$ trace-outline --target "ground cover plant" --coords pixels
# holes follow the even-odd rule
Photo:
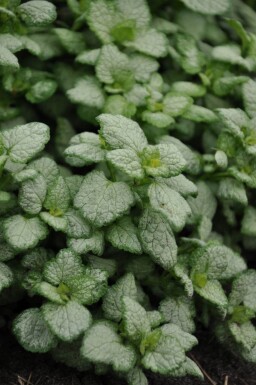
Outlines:
[[[200,369],[187,353],[198,343],[194,333],[202,325],[213,332],[225,348],[251,362],[256,363],[256,272],[252,267],[256,244],[256,80],[256,14],[254,1],[224,0],[187,0],[146,2],[142,0],[70,0],[63,2],[3,0],[0,4],[0,174],[0,285],[1,325],[7,324],[23,347],[30,352],[51,353],[54,359],[82,371],[93,370],[98,374],[113,372],[132,385],[147,385],[147,370],[166,376],[202,376]],[[18,315],[14,307],[21,309]]]

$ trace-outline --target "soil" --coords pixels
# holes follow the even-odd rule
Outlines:
[[[125,382],[111,375],[95,379],[94,374],[85,374],[55,363],[48,354],[32,354],[23,350],[17,343],[13,337],[1,330],[0,337],[0,385],[125,385]],[[241,361],[226,351],[215,340],[207,331],[201,331],[197,336],[199,340],[199,345],[191,353],[190,358],[194,359],[201,367],[205,374],[205,380],[203,381],[193,378],[168,378],[148,373],[149,385],[251,385],[256,385],[256,365],[249,364]]]

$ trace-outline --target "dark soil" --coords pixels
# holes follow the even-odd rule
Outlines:
[[[55,363],[48,354],[32,354],[24,351],[8,333],[0,332],[0,385],[105,385],[122,385],[126,383],[112,376],[102,377],[96,380],[92,374],[88,375]],[[198,362],[205,374],[205,380],[203,381],[188,377],[179,379],[160,377],[156,375],[148,374],[149,382],[150,385],[248,385],[256,385],[256,366],[251,364],[241,362],[217,344],[213,337],[206,332],[202,331],[198,336],[200,343],[192,352],[190,357]]]

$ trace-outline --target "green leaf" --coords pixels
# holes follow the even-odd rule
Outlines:
[[[113,85],[113,88],[124,90],[128,90],[132,88],[134,80],[133,74],[131,70],[128,56],[119,51],[117,47],[113,45],[105,45],[101,50],[97,63],[95,68],[98,79],[103,83]]]
[[[139,256],[135,255],[134,258],[127,260],[126,269],[127,272],[131,272],[138,280],[142,280],[146,278],[151,275],[154,271],[155,269],[155,265],[153,261],[147,255],[141,256]]]
[[[58,86],[57,82],[53,80],[49,79],[45,79],[36,83],[30,87],[29,91],[26,94],[26,99],[30,102],[36,104],[36,103],[40,103],[52,97],[56,91]]]
[[[131,47],[140,52],[147,55],[152,56],[157,58],[166,56],[167,54],[168,41],[163,33],[159,32],[152,28],[151,28],[144,31],[140,31],[140,33],[136,35],[135,39],[131,41],[126,41],[125,44],[127,47]]]
[[[163,112],[173,117],[176,117],[183,114],[192,104],[193,103],[193,99],[187,96],[177,95],[176,95],[171,92],[166,94],[163,100]]]
[[[53,183],[55,183],[59,175],[59,170],[57,164],[51,159],[47,157],[42,157],[40,158],[35,160],[29,163],[28,168],[36,171],[43,176],[46,181],[47,181],[47,185],[49,186]]]
[[[0,49],[0,66],[2,66],[15,71],[19,69],[19,64],[18,60],[14,54],[8,49],[3,46],[1,46]]]
[[[80,276],[70,277],[66,282],[70,290],[72,300],[73,300],[83,305],[90,305],[96,302],[98,302],[101,297],[106,293],[107,289],[107,275],[105,272],[101,272],[103,276],[95,277],[89,274],[84,274]]]
[[[150,11],[147,2],[144,0],[130,0],[125,3],[121,0],[116,0],[116,5],[117,11],[121,13],[122,14],[122,18],[126,20],[132,20],[136,21],[136,24],[137,28],[143,28],[147,27],[151,19]]]
[[[37,214],[41,211],[44,200],[46,196],[47,186],[44,178],[39,174],[36,178],[23,182],[20,188],[19,193],[19,203],[23,210],[29,214],[33,215]]]
[[[67,227],[66,232],[69,237],[77,239],[90,236],[89,235],[91,230],[89,225],[77,210],[71,209],[65,213],[65,217],[67,220]]]
[[[194,83],[186,81],[179,81],[172,83],[170,90],[174,93],[188,96],[193,97],[199,97],[204,96],[204,95],[206,92],[206,90],[204,86]]]
[[[184,112],[183,117],[183,118],[196,122],[215,123],[218,119],[217,115],[212,111],[211,110],[204,107],[195,105],[192,105]]]
[[[54,285],[58,285],[63,282],[72,277],[77,276],[83,274],[83,267],[82,263],[81,258],[69,249],[62,249],[57,255],[54,259],[46,263],[44,270],[44,278],[52,284]]]
[[[140,220],[139,225],[140,237],[141,241],[144,251],[150,255],[154,262],[158,264],[166,270],[168,270],[176,264],[177,258],[177,247],[174,235],[171,228],[169,224],[162,214],[151,209],[146,209],[143,214]]]
[[[256,235],[256,209],[252,206],[248,206],[245,210],[244,215],[242,220],[242,224],[241,229],[242,234],[249,236],[255,237]]]
[[[124,331],[128,339],[138,344],[149,332],[150,334],[151,328],[150,323],[146,312],[142,306],[131,298],[125,296],[123,299],[123,321]]]
[[[196,196],[198,191],[197,187],[194,183],[184,176],[184,175],[180,174],[180,175],[174,177],[166,178],[157,178],[157,179],[161,184],[165,184],[171,189],[182,195],[185,198],[191,195],[192,196]]]
[[[143,83],[147,83],[150,79],[151,74],[155,73],[158,69],[159,65],[157,61],[154,59],[150,57],[140,54],[133,54],[130,58],[130,67],[132,71],[136,81]]]
[[[1,262],[0,263],[0,292],[5,288],[9,287],[12,284],[13,280],[13,274],[10,268],[5,264]]]
[[[118,249],[124,250],[136,254],[142,254],[142,248],[140,242],[138,238],[138,230],[132,222],[131,217],[126,216],[119,219],[107,229],[106,234],[106,238],[112,245]]]
[[[41,272],[45,264],[50,258],[52,255],[50,249],[48,252],[46,249],[42,248],[34,248],[33,250],[23,256],[21,263],[24,268],[33,270]]]
[[[138,124],[134,121],[126,118],[120,115],[115,116],[108,114],[100,114],[97,118],[101,128],[100,130],[100,134],[111,148],[112,149],[130,149],[136,151],[142,151],[147,145],[147,140],[145,135],[143,131]]]
[[[227,44],[225,45],[217,46],[212,49],[212,58],[217,61],[231,64],[239,66],[248,71],[251,71],[252,67],[252,65],[249,60],[243,57],[241,49],[238,45],[232,44]]]
[[[142,120],[158,128],[163,128],[168,127],[174,123],[175,122],[173,118],[169,115],[167,113],[159,112],[153,112],[145,110],[142,114]]]
[[[93,255],[88,255],[86,258],[89,265],[90,266],[94,269],[99,269],[105,272],[107,272],[108,276],[111,277],[114,275],[115,275],[117,268],[117,264],[115,260],[113,259],[100,258]]]
[[[88,331],[85,335],[81,349],[81,353],[85,358],[94,363],[100,363],[104,364],[111,365],[115,371],[123,372],[127,372],[132,369],[135,363],[136,359],[136,354],[134,350],[131,346],[127,345],[123,345],[120,337],[117,333],[112,323],[105,321],[97,321]],[[104,341],[104,344],[101,342]]]
[[[74,200],[74,204],[76,208],[80,209],[84,217],[94,226],[101,227],[110,223],[127,212],[134,203],[134,198],[132,192],[127,184],[123,182],[112,182],[106,178],[103,172],[99,171],[94,171],[86,175],[80,189]]]
[[[236,323],[230,322],[229,324],[228,322],[228,327],[231,334],[237,343],[242,346],[242,348],[247,350],[249,351],[254,348],[254,347],[256,343],[256,331],[254,326],[251,322],[247,322],[240,325]]]
[[[117,15],[114,8],[113,4],[103,0],[99,0],[91,2],[88,10],[87,19],[90,28],[104,44],[111,43],[112,39],[110,33],[111,29],[113,28],[117,21]]]
[[[76,239],[72,238],[68,240],[68,246],[78,254],[86,254],[90,251],[94,254],[100,256],[103,254],[104,250],[104,233],[101,231],[94,231],[94,232],[91,237],[87,239],[83,238],[80,238]]]
[[[176,339],[185,351],[187,351],[191,349],[196,345],[198,344],[198,341],[196,337],[184,331],[178,326],[174,324],[170,323],[166,324],[164,324],[160,329],[162,333],[162,336],[167,336],[176,338]]]
[[[215,211],[216,213],[217,204],[216,200],[213,194],[207,184],[201,181],[197,183],[198,193],[197,198],[189,197],[187,200],[191,208],[194,218],[198,220],[204,216],[210,219],[214,217]]]
[[[195,324],[193,320],[195,316],[195,308],[194,304],[192,300],[185,296],[181,296],[177,297],[168,297],[161,301],[159,309],[163,316],[165,321],[168,322],[173,323],[179,326],[184,331],[189,333],[193,333],[195,329]]]
[[[154,372],[166,375],[170,374],[173,370],[179,367],[185,360],[185,356],[184,351],[182,347],[177,340],[173,337],[166,336],[162,336],[153,351],[147,350],[142,360],[143,366],[147,369],[149,369]]]
[[[143,372],[139,367],[135,367],[134,369],[130,370],[127,376],[127,381],[129,385],[148,385],[148,381],[147,378]]]
[[[226,312],[228,301],[224,291],[220,283],[216,280],[208,280],[203,288],[196,285],[195,284],[194,288],[198,295],[199,295],[207,301],[214,305],[215,305],[222,311]]]
[[[222,199],[227,200],[233,202],[235,202],[244,206],[247,206],[248,202],[246,191],[244,185],[240,182],[234,179],[230,178],[225,178],[220,181],[218,192],[218,196]]]
[[[64,178],[60,175],[53,184],[49,187],[46,198],[44,203],[44,207],[48,210],[50,214],[57,217],[63,215],[63,214],[69,207],[70,201],[70,197],[69,190]]]
[[[0,34],[0,46],[5,48],[9,50],[13,53],[20,51],[23,48],[23,44],[19,37],[8,33],[3,33],[5,34]]]
[[[195,40],[192,36],[184,34],[176,34],[176,42],[179,53],[181,54],[178,60],[184,71],[191,75],[196,74],[201,72],[202,68],[205,63],[205,59],[202,53],[198,48]]]
[[[64,217],[59,217],[51,214],[47,212],[41,212],[39,215],[43,222],[50,226],[51,227],[56,231],[66,232],[67,226],[67,219]]]
[[[62,298],[60,293],[58,292],[58,288],[57,288],[46,282],[42,281],[42,282],[37,283],[34,289],[35,293],[40,295],[44,297],[52,302],[59,304],[64,304],[65,302]]]
[[[99,109],[102,109],[104,104],[104,93],[100,86],[99,82],[95,78],[87,76],[87,77],[82,78],[77,81],[74,87],[67,91],[67,95],[70,101],[74,103],[80,104],[85,106],[92,107]]]
[[[34,26],[38,27],[45,26],[52,23],[57,17],[56,9],[55,5],[50,2],[46,1],[38,0],[32,0],[22,4],[17,7],[17,12],[24,23],[28,26]]]
[[[252,118],[256,117],[256,82],[251,79],[244,84],[242,88],[242,92],[245,109],[248,115]]]
[[[229,297],[229,302],[231,306],[236,306],[242,304],[252,310],[256,312],[256,272],[252,269],[244,272],[233,281],[231,293]]]
[[[24,347],[23,348],[31,352],[36,352],[43,353],[47,352],[53,348],[57,344],[57,340],[51,332],[43,318],[43,316],[40,309],[34,308],[32,309],[27,309],[16,318],[13,325],[13,331],[20,344]]]
[[[96,65],[101,49],[99,48],[94,48],[96,49],[86,50],[81,52],[76,58],[76,62],[80,63],[81,64]]]
[[[68,53],[73,54],[78,54],[85,49],[85,38],[83,34],[78,32],[75,32],[71,30],[64,28],[54,28],[54,32],[58,37],[61,43]]]
[[[129,177],[137,179],[141,179],[145,176],[144,171],[141,164],[141,160],[135,151],[134,151],[130,149],[117,149],[107,153],[106,159],[116,168],[120,170],[129,176]]]
[[[21,215],[14,215],[3,221],[3,225],[4,233],[6,241],[17,251],[24,251],[37,245],[39,241],[45,239],[48,233],[47,229],[43,222],[37,217],[31,218],[27,218]]]
[[[1,132],[2,137],[4,146],[8,152],[10,159],[14,162],[25,163],[32,158],[43,149],[45,145],[49,140],[49,127],[42,123],[35,122],[23,125],[17,126],[13,128],[5,130]]]
[[[43,316],[49,327],[54,334],[60,339],[64,341],[73,341],[89,328],[92,322],[92,318],[90,312],[84,307],[78,303],[73,301],[69,301],[66,305],[60,305],[51,303],[47,303],[42,306],[42,310]]]
[[[184,169],[186,164],[185,160],[180,152],[174,145],[170,144],[160,144],[154,146],[150,145],[146,147],[141,154],[142,164],[147,174],[154,177],[160,176],[165,177],[175,176],[180,174]]]
[[[218,111],[217,112],[220,117],[221,121],[225,127],[225,131],[226,131],[237,137],[242,139],[244,136],[242,129],[247,128],[250,126],[249,119],[245,113],[245,112],[240,109],[229,108],[227,109],[220,108],[216,110]]]
[[[191,209],[185,199],[177,192],[169,188],[166,184],[159,182],[155,182],[150,185],[148,192],[149,199],[152,207],[155,211],[160,212],[166,219],[170,224],[174,231],[181,231],[185,225],[188,217],[191,213]]]
[[[103,148],[102,150],[99,136],[93,133],[89,132],[83,132],[85,133],[78,134],[73,137],[70,142],[70,146],[64,151],[66,161],[71,165],[80,167],[83,166],[104,161],[106,152]]]
[[[210,0],[181,0],[188,8],[195,12],[196,12],[208,15],[217,15],[225,13],[229,8],[230,6],[230,0],[217,0],[213,2]]]
[[[138,299],[137,298],[137,288],[135,282],[134,276],[130,273],[129,273],[118,279],[116,283],[108,289],[107,293],[103,299],[103,303],[102,307],[106,318],[116,322],[120,321],[122,317],[123,305],[122,301],[124,296],[128,297],[134,300]]]

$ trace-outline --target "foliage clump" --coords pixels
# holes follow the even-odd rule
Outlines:
[[[256,247],[256,82],[256,12],[245,2],[238,0],[184,0],[147,2],[143,0],[68,0],[64,2],[4,0],[0,4],[0,227],[0,303],[4,322],[11,313],[13,332],[22,346],[32,352],[50,352],[55,359],[79,370],[95,370],[98,375],[113,370],[131,385],[147,385],[145,369],[168,376],[203,375],[196,364],[187,354],[198,342],[194,334],[201,325],[210,329],[227,349],[256,364],[256,275],[253,258]],[[5,310],[16,301],[23,310],[19,315]]]

